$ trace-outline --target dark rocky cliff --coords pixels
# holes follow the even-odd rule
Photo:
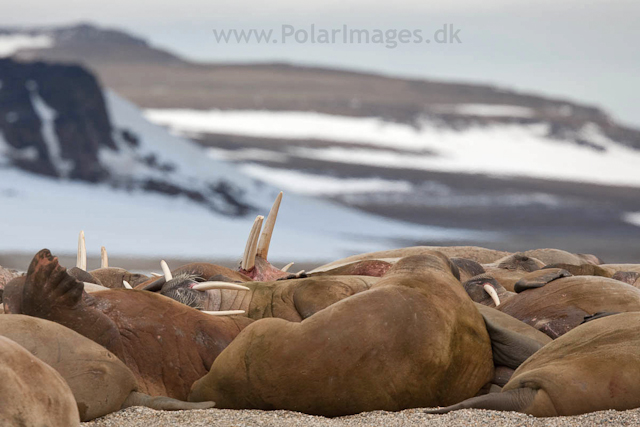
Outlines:
[[[108,173],[99,162],[98,151],[102,146],[117,150],[112,137],[112,129],[101,89],[94,76],[80,66],[47,64],[42,62],[22,63],[7,59],[0,59],[0,130],[6,142],[14,149],[9,151],[8,156],[12,163],[24,169],[40,174],[96,182],[108,178]],[[48,125],[37,108],[44,108],[49,110],[55,137],[48,141],[51,136],[41,130]]]
[[[185,179],[184,173],[172,162],[180,159],[167,159],[154,145],[154,138],[132,129],[117,126],[112,122],[101,86],[94,75],[80,65],[21,62],[10,59],[0,59],[0,164],[57,179],[77,180],[93,183],[107,183],[113,187],[186,197],[217,212],[233,216],[246,214],[253,209],[244,199],[243,191],[234,184],[232,177],[214,176],[208,179]],[[124,170],[112,167],[114,157],[116,162],[130,165]],[[145,138],[148,142],[146,150],[138,150],[140,138]],[[112,162],[105,160],[105,153],[109,153]],[[163,162],[157,159],[164,156]]]

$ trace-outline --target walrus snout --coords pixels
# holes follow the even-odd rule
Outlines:
[[[499,293],[503,293],[507,291],[499,284],[496,279],[489,275],[485,274],[480,275],[472,278],[463,284],[464,288],[473,301],[485,305],[491,305],[491,301],[497,308],[501,303]]]

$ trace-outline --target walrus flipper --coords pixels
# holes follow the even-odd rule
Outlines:
[[[49,250],[43,249],[35,255],[29,267],[22,290],[22,299],[20,312],[13,314],[24,314],[45,319],[59,323],[102,345],[123,360],[123,346],[118,329],[113,321],[102,312],[92,307],[89,303],[94,301],[90,295],[84,293],[84,284],[68,274],[67,270],[58,264],[58,259],[51,254]]]
[[[516,370],[523,362],[544,346],[535,340],[524,335],[499,326],[490,320],[487,316],[483,315],[484,321],[491,340],[494,363],[497,366],[505,366]]]
[[[166,410],[170,411],[177,410],[207,409],[215,407],[215,402],[187,402],[163,396],[152,396],[142,393],[133,391],[122,404],[121,409],[133,406],[142,406],[151,408],[157,410]]]
[[[518,388],[509,391],[498,393],[491,393],[471,398],[457,404],[442,408],[424,411],[428,414],[445,414],[454,411],[464,409],[481,409],[503,411],[508,411],[528,413],[527,410],[533,403],[539,391],[531,388]]]
[[[544,269],[535,271],[524,276],[514,285],[514,290],[516,293],[520,293],[526,290],[531,289],[540,288],[553,281],[561,278],[573,276],[570,272],[562,269]]]

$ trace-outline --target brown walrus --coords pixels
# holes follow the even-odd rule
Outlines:
[[[165,297],[149,292],[122,289],[103,291],[90,294],[83,293],[83,284],[69,275],[48,250],[44,249],[37,254],[31,263],[26,277],[11,282],[22,280],[23,286],[16,282],[13,287],[22,299],[16,302],[12,297],[11,313],[26,314],[57,322],[100,344],[113,353],[132,370],[141,392],[154,396],[163,396],[186,400],[191,384],[205,374],[217,356],[251,320],[244,317],[225,317],[211,316]]]
[[[14,341],[57,371],[69,386],[76,401],[81,421],[87,421],[129,406],[146,406],[156,409],[201,409],[212,407],[213,403],[196,406],[188,402],[183,402],[165,397],[152,397],[138,392],[138,386],[134,375],[116,356],[95,342],[57,323],[34,317],[16,314],[0,316],[0,335]]]
[[[394,263],[402,258],[415,255],[428,254],[437,250],[448,257],[455,257],[468,259],[483,264],[491,263],[503,257],[510,255],[509,252],[500,251],[472,246],[452,246],[448,247],[430,246],[417,246],[360,254],[351,256],[320,266],[309,272],[311,274],[322,272],[359,261],[368,260],[380,260],[386,262]]]
[[[442,253],[432,253],[404,258],[369,290],[358,293],[329,306],[301,322],[294,322],[273,318],[258,320],[244,330],[215,361],[208,375],[194,383],[189,399],[193,401],[214,400],[219,408],[286,409],[327,416],[337,416],[373,410],[397,410],[459,401],[476,394],[493,377],[493,364],[490,339],[481,316],[453,273],[454,265]]]
[[[498,309],[532,326],[553,338],[557,338],[580,324],[585,317],[600,312],[623,312],[640,311],[640,289],[634,287],[617,280],[596,276],[574,276],[566,277],[569,273],[560,269],[544,269],[529,274],[516,284],[515,289],[520,292],[515,296],[506,300]]]
[[[243,311],[249,317],[255,320],[267,317],[276,317],[291,321],[300,321],[342,299],[366,290],[379,279],[375,277],[363,276],[326,276],[266,282],[243,282],[242,286],[232,285],[244,288],[244,290],[225,289],[197,290],[199,287],[207,285],[198,282],[193,276],[180,275],[165,283],[159,291],[159,293],[195,308],[210,311]],[[219,282],[212,285],[217,288]]]
[[[4,336],[0,336],[0,408],[0,425],[9,426],[39,427],[43,426],[60,427],[79,426],[80,418],[74,397],[68,385],[58,372],[15,342]]]
[[[616,410],[621,411],[640,407],[640,334],[640,313],[622,313],[587,322],[548,344],[532,356],[519,367],[501,392],[473,398],[445,408],[429,411],[427,413],[445,413],[459,409],[472,408],[521,412],[540,417],[569,416],[604,410]]]

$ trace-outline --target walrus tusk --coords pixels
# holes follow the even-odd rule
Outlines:
[[[125,280],[123,280],[123,284],[126,289],[133,289],[133,287]]]
[[[244,290],[249,291],[250,289],[248,287],[232,283],[219,281],[208,281],[206,282],[199,283],[191,287],[191,289],[202,291],[217,289],[238,290]]]
[[[483,287],[485,290],[490,296],[494,302],[496,307],[500,305],[500,300],[495,289],[490,285],[486,283]]]
[[[243,314],[246,312],[243,310],[230,310],[226,311],[201,311],[204,313],[211,315],[217,316],[230,315],[234,315]]]
[[[101,268],[108,268],[109,264],[108,263],[108,255],[105,247],[103,245],[101,248]]]
[[[158,273],[153,272],[152,271],[151,276],[156,277],[163,277],[163,275]]]
[[[86,271],[87,266],[87,262],[86,247],[84,231],[81,231],[79,235],[78,242],[77,262],[76,267],[82,270]]]
[[[255,261],[257,248],[258,238],[263,223],[264,217],[260,215],[258,215],[255,220],[251,229],[246,245],[241,267],[244,271],[250,271],[255,265]]]
[[[108,288],[103,286],[88,282],[83,282],[84,287],[84,291],[87,293],[91,293],[106,290],[111,290]]]
[[[167,282],[173,279],[173,277],[170,269],[168,265],[165,260],[161,260],[160,264],[163,272],[164,274],[165,279]]]
[[[265,222],[263,230],[258,243],[257,255],[266,260],[268,253],[276,221],[283,195],[283,192],[281,191],[276,198],[269,213]]]
[[[285,272],[289,272],[288,271],[294,264],[294,262],[290,262],[290,263],[284,266],[281,270],[281,271]]]

